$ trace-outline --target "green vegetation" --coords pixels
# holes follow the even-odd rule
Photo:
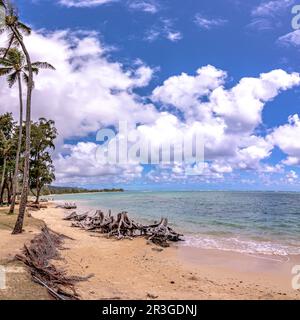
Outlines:
[[[50,153],[51,149],[54,149],[54,141],[57,136],[57,132],[53,121],[42,118],[39,121],[31,123],[31,144],[29,168],[30,168],[30,193],[36,196],[36,202],[38,204],[41,191],[45,186],[52,183],[55,179],[54,170]],[[16,150],[19,150],[18,142],[19,136],[19,128],[14,121],[11,112],[0,116],[0,171],[1,175],[0,192],[0,205],[7,204],[14,206],[13,200],[14,196],[13,192],[14,188],[14,174],[17,161],[17,154]],[[21,185],[22,185],[25,143],[24,138],[24,133],[22,136],[18,165],[16,185],[16,194]],[[14,212],[10,206],[10,213]],[[22,131],[26,130],[23,124]]]
[[[87,193],[106,192],[124,192],[124,189],[119,188],[105,189],[88,189],[72,187],[62,187],[52,186],[48,186],[43,189],[43,195],[58,194],[68,194]]]

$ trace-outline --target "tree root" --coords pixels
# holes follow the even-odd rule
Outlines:
[[[128,213],[124,211],[119,213],[115,216],[111,215],[111,211],[106,215],[100,210],[98,210],[94,213],[90,213],[78,214],[73,212],[63,219],[72,221],[72,227],[77,227],[89,231],[98,232],[103,234],[107,234],[108,237],[114,237],[119,240],[124,239],[133,239],[134,237],[143,236],[153,243],[160,246],[165,247],[169,247],[169,241],[173,242],[182,241],[182,235],[176,232],[168,226],[168,221],[166,218],[162,218],[160,222],[154,225],[144,226],[129,218]]]

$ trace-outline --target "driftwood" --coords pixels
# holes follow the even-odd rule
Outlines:
[[[38,210],[43,209],[47,209],[47,205],[43,204],[29,203],[28,202],[27,206],[29,209]]]
[[[64,270],[58,269],[49,261],[53,259],[59,259],[59,254],[58,249],[62,249],[63,239],[67,237],[52,231],[45,226],[37,236],[31,241],[30,246],[24,245],[24,253],[16,255],[16,259],[20,260],[29,267],[33,280],[41,285],[43,285],[54,298],[60,300],[78,300],[79,296],[76,291],[74,286],[76,282],[86,280],[90,277],[69,277]]]
[[[140,236],[146,237],[147,239],[155,244],[165,247],[169,247],[169,241],[177,242],[183,240],[179,237],[184,236],[177,233],[168,226],[168,220],[163,217],[159,223],[147,226],[140,224],[129,218],[128,213],[124,211],[119,213],[115,216],[111,215],[111,211],[106,215],[100,210],[98,210],[94,213],[90,213],[78,214],[73,212],[63,219],[72,221],[72,227],[80,228],[89,231],[99,232],[100,233],[105,234],[109,237],[113,236],[118,239],[125,239],[123,238],[131,239]]]
[[[76,203],[66,203],[63,205],[57,205],[56,208],[62,208],[67,210],[76,209],[77,209],[77,207]]]
[[[160,222],[157,224],[152,225],[143,227],[143,233],[147,235],[149,240],[156,244],[161,246],[164,247],[168,247],[169,245],[168,241],[177,242],[177,241],[181,241],[180,237],[184,236],[182,235],[177,233],[172,229],[168,226],[168,219],[164,218],[162,218]]]

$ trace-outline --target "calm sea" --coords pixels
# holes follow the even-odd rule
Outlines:
[[[146,223],[156,221],[163,217],[167,217],[173,227],[185,234],[185,241],[181,245],[212,249],[219,249],[258,254],[279,255],[300,254],[300,193],[282,192],[126,192],[122,193],[102,193],[63,195],[55,196],[54,200],[63,201],[75,201],[80,209],[111,209],[115,212],[121,211],[128,211],[132,217],[139,221]]]

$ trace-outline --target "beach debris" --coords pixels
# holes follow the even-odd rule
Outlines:
[[[66,203],[62,205],[57,205],[56,208],[62,208],[67,210],[76,209],[77,209],[77,207],[76,203]]]
[[[176,232],[171,228],[168,225],[168,219],[164,218],[162,218],[160,222],[157,224],[152,225],[143,227],[143,233],[148,236],[148,240],[152,241],[153,243],[158,245],[162,247],[168,247],[169,245],[169,241],[173,242],[177,242],[183,240],[179,237],[182,237],[183,235]]]
[[[100,209],[93,213],[89,212],[81,214],[73,212],[63,219],[72,221],[72,227],[75,227],[90,231],[98,232],[103,234],[107,234],[108,238],[112,236],[120,240],[123,239],[131,239],[142,236],[147,238],[150,242],[163,247],[169,247],[169,241],[173,242],[182,241],[182,235],[176,232],[170,227],[168,225],[168,221],[166,218],[162,218],[160,222],[152,225],[145,226],[129,218],[128,212],[124,211],[120,212],[116,216],[112,215],[111,210],[105,215]]]
[[[59,259],[60,255],[58,249],[62,249],[63,240],[68,237],[50,230],[47,226],[42,228],[41,233],[32,240],[31,241],[29,246],[24,245],[23,254],[16,255],[16,259],[21,261],[28,266],[33,280],[46,288],[51,296],[58,300],[79,300],[79,296],[75,289],[76,282],[88,280],[92,275],[85,277],[71,276],[67,276],[66,271],[59,269],[49,261],[52,260]]]
[[[147,295],[147,298],[153,299],[157,299],[158,297],[158,295],[155,295],[151,293],[147,293],[146,297]]]
[[[158,252],[162,252],[163,250],[164,249],[160,248],[154,247],[156,248],[152,248],[152,251]]]
[[[47,205],[45,204],[29,203],[28,202],[27,207],[28,209],[33,211],[37,211],[41,209],[47,209]]]

